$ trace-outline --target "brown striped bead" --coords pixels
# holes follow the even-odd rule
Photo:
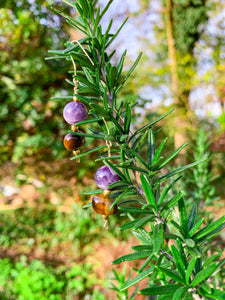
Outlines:
[[[64,138],[64,145],[67,150],[72,151],[76,150],[83,145],[85,138],[83,136],[75,135],[71,133],[68,133]],[[77,130],[77,132],[81,132],[83,131]]]
[[[115,205],[110,211],[110,207],[113,202],[113,200],[109,195],[105,194],[98,194],[94,196],[92,200],[92,206],[96,213],[97,212],[99,214],[104,215],[106,216],[115,214],[118,210],[117,205]]]

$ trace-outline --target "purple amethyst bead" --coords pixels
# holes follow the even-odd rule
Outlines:
[[[95,178],[96,184],[97,184],[99,188],[103,189],[107,189],[109,185],[119,180],[120,179],[118,175],[116,174],[114,170],[113,170],[108,166],[102,166],[97,170],[95,174]]]
[[[88,114],[87,110],[84,104],[78,101],[74,102],[73,100],[72,102],[70,102],[64,107],[63,112],[63,116],[66,122],[72,125],[78,122],[82,121],[86,119]]]

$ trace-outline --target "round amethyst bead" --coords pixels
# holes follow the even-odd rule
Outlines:
[[[72,125],[78,122],[82,121],[86,119],[88,114],[87,110],[84,104],[78,101],[74,101],[70,102],[64,107],[63,112],[63,116],[66,122]]]
[[[95,174],[95,178],[96,184],[97,184],[99,188],[103,189],[107,189],[109,185],[119,180],[120,179],[118,175],[116,174],[114,170],[113,170],[108,166],[102,166],[97,170]]]

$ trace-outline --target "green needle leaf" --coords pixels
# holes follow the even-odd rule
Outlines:
[[[161,169],[166,165],[175,157],[179,154],[180,151],[188,145],[188,143],[185,143],[185,144],[181,146],[175,151],[167,157],[164,161],[164,162],[161,163],[160,166],[159,166],[155,169],[159,170]]]
[[[143,295],[161,295],[168,294],[168,295],[173,294],[182,286],[178,285],[165,285],[163,286],[152,286],[152,287],[140,290],[140,292],[139,293]]]
[[[179,213],[180,217],[180,221],[181,227],[185,233],[186,235],[188,232],[188,225],[187,216],[186,209],[183,197],[179,200],[178,205]]]
[[[197,285],[206,279],[213,274],[216,270],[218,266],[216,263],[204,269],[197,273],[195,277],[193,279],[191,283],[192,288],[193,287]]]
[[[180,287],[174,294],[173,298],[172,299],[172,300],[176,300],[187,299],[184,297],[189,288],[190,287]]]
[[[170,111],[158,118],[144,126],[134,132],[134,133],[130,138],[130,140],[134,138],[132,137],[136,137],[135,136],[143,131],[144,131],[151,127],[158,122],[174,111],[174,109],[171,109]]]
[[[99,151],[100,150],[106,147],[105,144],[104,146],[100,146],[87,151],[79,154],[71,158],[70,159],[70,160],[74,160],[75,159],[80,158],[93,152]]]
[[[113,265],[122,263],[122,262],[126,261],[130,261],[146,257],[150,256],[152,253],[152,251],[151,250],[148,250],[144,251],[136,252],[134,253],[122,256],[121,257],[117,259],[112,262]]]
[[[158,224],[154,227],[153,232],[153,253],[158,254],[162,246],[164,240],[163,231],[163,224],[161,223],[159,224]]]
[[[149,204],[151,204],[156,210],[156,206],[154,194],[151,186],[146,176],[142,174],[140,174],[140,178],[143,189],[147,200]]]
[[[150,128],[148,132],[148,148],[147,146],[148,152],[148,165],[150,166],[152,163],[154,159],[155,151],[155,147],[154,134],[152,128]]]
[[[180,254],[174,245],[171,245],[171,249],[174,260],[178,270],[180,274],[184,279],[185,277],[185,266],[183,262],[182,258]]]
[[[197,165],[206,161],[208,159],[206,158],[205,158],[201,160],[187,165],[170,172],[166,174],[159,178],[158,178],[157,182],[161,182],[167,179],[172,176],[176,175],[184,171]]]
[[[201,218],[201,219],[197,221],[197,222],[189,232],[189,235],[192,236],[198,229],[203,223],[204,222],[204,218]]]
[[[180,284],[185,284],[185,283],[184,279],[179,276],[175,271],[160,267],[157,268],[164,273],[166,275],[177,282],[182,283]]]
[[[192,273],[196,263],[197,259],[197,257],[192,257],[189,262],[186,272],[185,277],[186,284],[189,284],[190,277]]]
[[[123,291],[127,289],[135,284],[139,282],[148,276],[153,272],[155,266],[153,266],[145,270],[137,276],[131,280],[126,283],[121,289],[121,291]]]
[[[220,217],[218,220],[217,220],[211,223],[202,229],[200,230],[195,234],[194,234],[192,238],[195,239],[199,239],[205,236],[213,231],[222,224],[225,220],[225,216]]]

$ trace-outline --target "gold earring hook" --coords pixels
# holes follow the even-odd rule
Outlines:
[[[84,48],[80,43],[80,42],[76,40],[72,40],[74,41],[71,41],[71,43],[75,43],[74,42],[78,44],[84,53],[90,61],[93,66],[94,64],[94,63]]]

